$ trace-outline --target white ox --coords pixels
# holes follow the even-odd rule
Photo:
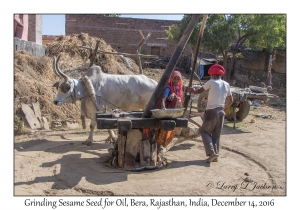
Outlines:
[[[94,88],[98,107],[106,106],[110,109],[118,108],[124,111],[131,111],[145,108],[157,85],[157,82],[143,75],[116,75],[103,73],[100,66],[93,66],[88,69],[86,74],[89,78]],[[91,145],[93,141],[93,134],[96,123],[96,114],[97,110],[92,99],[89,95],[88,91],[83,81],[74,79],[69,77],[61,71],[58,65],[59,56],[57,60],[54,56],[54,73],[60,77],[60,81],[53,85],[58,91],[54,103],[59,106],[65,103],[72,103],[78,100],[81,100],[81,109],[82,115],[90,119],[91,119],[89,138],[83,143],[87,145]]]

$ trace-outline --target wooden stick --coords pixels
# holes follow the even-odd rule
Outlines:
[[[90,59],[90,63],[89,67],[91,67],[93,65],[95,58],[97,54],[97,52],[99,45],[100,41],[98,40],[97,40],[95,49],[90,52],[92,52],[91,55]]]
[[[137,51],[136,54],[138,60],[140,72],[140,74],[143,74],[143,72],[140,56],[140,51],[142,46],[150,36],[152,34],[150,33],[148,34],[146,38],[144,36],[141,31],[139,31],[141,36],[142,36],[142,39],[138,45]]]
[[[236,118],[236,110],[234,106],[233,105],[234,117],[234,122],[233,127],[235,130]]]
[[[124,53],[116,52],[110,52],[99,50],[97,50],[97,53],[103,53],[110,54],[119,55],[123,55],[131,57],[135,57],[137,55],[135,54]],[[149,55],[139,54],[140,57],[151,58],[158,58],[158,56],[156,55]],[[92,48],[82,46],[78,46],[76,47],[90,50]]]
[[[194,74],[196,64],[198,55],[199,53],[200,46],[203,35],[204,29],[204,27],[206,23],[207,17],[209,15],[204,15],[202,20],[201,27],[199,31],[199,37],[198,37],[196,50],[193,64],[192,69],[192,71],[189,82],[189,87],[193,86],[192,85],[192,82]]]

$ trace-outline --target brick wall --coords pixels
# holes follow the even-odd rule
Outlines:
[[[36,15],[36,43],[42,45],[42,15]]]
[[[42,15],[37,15],[32,14],[28,15],[28,41],[34,42],[38,44],[42,45]]]
[[[102,38],[105,42],[113,47],[117,52],[132,53],[136,53],[137,47],[142,38],[139,32],[140,30],[145,37],[150,33],[152,33],[146,44],[144,44],[141,50],[141,54],[158,54],[161,56],[172,56],[174,50],[177,44],[169,40],[165,40],[166,35],[165,30],[173,24],[179,25],[180,21],[161,20],[141,19],[130,18],[110,17],[99,15],[89,14],[91,15],[84,15],[80,14],[76,15],[70,14],[66,14],[66,35],[83,33],[87,33],[91,36]],[[186,56],[191,56],[191,49],[188,45],[182,54]]]
[[[42,37],[42,45],[45,46],[50,43],[54,41],[55,41],[58,36],[54,36],[44,35]]]

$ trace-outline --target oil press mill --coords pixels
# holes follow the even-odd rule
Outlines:
[[[118,129],[118,134],[114,152],[114,161],[116,166],[125,170],[152,169],[158,167],[158,158],[157,154],[158,148],[155,138],[155,132],[160,128],[167,130],[172,130],[176,127],[187,127],[188,123],[188,118],[183,117],[185,109],[163,110],[154,110],[157,102],[164,89],[166,83],[173,70],[197,23],[200,15],[193,15],[175,50],[152,96],[143,112],[129,112],[117,114],[115,113],[105,113],[97,112],[96,116],[97,118],[97,129]]]

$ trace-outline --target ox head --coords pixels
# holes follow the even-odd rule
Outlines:
[[[60,79],[60,81],[55,83],[52,87],[56,87],[57,91],[58,91],[54,100],[54,104],[61,106],[64,103],[70,103],[75,102],[76,99],[75,94],[75,86],[77,81],[69,77],[61,71],[58,65],[58,62],[60,58],[60,55],[58,58],[54,57],[53,66],[54,72]]]

